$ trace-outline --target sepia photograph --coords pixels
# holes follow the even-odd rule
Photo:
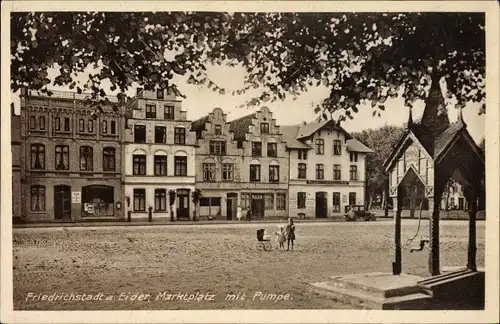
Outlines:
[[[59,312],[86,311],[65,317],[65,322],[84,321],[97,311],[309,311],[311,315],[255,317],[232,314],[229,321],[336,321],[333,313],[320,319],[320,311],[382,311],[398,321],[403,319],[396,311],[448,311],[478,312],[478,320],[496,322],[498,311],[498,2],[486,1],[451,10],[449,1],[427,2],[430,10],[398,1],[367,3],[367,8],[344,2],[218,2],[129,2],[88,2],[8,1],[2,4],[2,190],[2,322],[25,322],[34,313],[55,324]],[[122,313],[113,322],[133,321]],[[214,322],[200,315],[193,322]]]

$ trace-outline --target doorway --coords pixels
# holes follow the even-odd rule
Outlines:
[[[237,206],[236,207],[237,198],[237,194],[235,193],[228,193],[227,195],[226,204],[226,208],[227,220],[232,220],[235,218],[236,214],[236,210]]]
[[[66,185],[59,185],[54,187],[54,218],[58,220],[67,220],[71,219],[71,187]]]
[[[189,214],[190,210],[189,205],[189,189],[178,189],[177,192],[178,204],[177,213],[177,217],[180,218],[185,218],[189,219]]]
[[[326,198],[327,193],[325,192],[316,192],[316,197],[315,201],[316,205],[316,218],[326,218],[327,216],[327,196]]]
[[[251,200],[252,219],[253,218],[263,218],[264,216],[265,207],[264,196],[263,194],[253,194]]]

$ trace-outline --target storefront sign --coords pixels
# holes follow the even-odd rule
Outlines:
[[[72,192],[72,203],[81,203],[81,192]]]
[[[309,180],[305,182],[308,184],[314,184],[331,185],[347,185],[350,183],[347,181],[333,181],[313,180]]]

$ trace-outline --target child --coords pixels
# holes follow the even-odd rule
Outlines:
[[[295,232],[295,228],[294,224],[293,219],[289,218],[289,223],[286,228],[287,246],[287,251],[288,251],[290,247],[290,242],[291,244],[291,248],[293,252],[294,246]]]
[[[280,228],[278,232],[276,232],[277,238],[277,240],[279,244],[279,249],[283,248],[284,250],[284,244],[286,239],[286,235],[284,227],[280,227]]]

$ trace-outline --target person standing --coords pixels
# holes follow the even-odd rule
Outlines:
[[[251,220],[252,216],[252,212],[251,208],[249,208],[246,214],[246,219],[249,223]]]
[[[237,209],[237,214],[236,216],[238,221],[241,221],[242,215],[242,211],[241,206],[238,206]]]
[[[291,244],[291,248],[292,252],[294,248],[295,232],[295,228],[294,223],[292,218],[289,218],[289,222],[286,228],[287,247],[287,251],[289,251],[290,247],[290,242]]]

